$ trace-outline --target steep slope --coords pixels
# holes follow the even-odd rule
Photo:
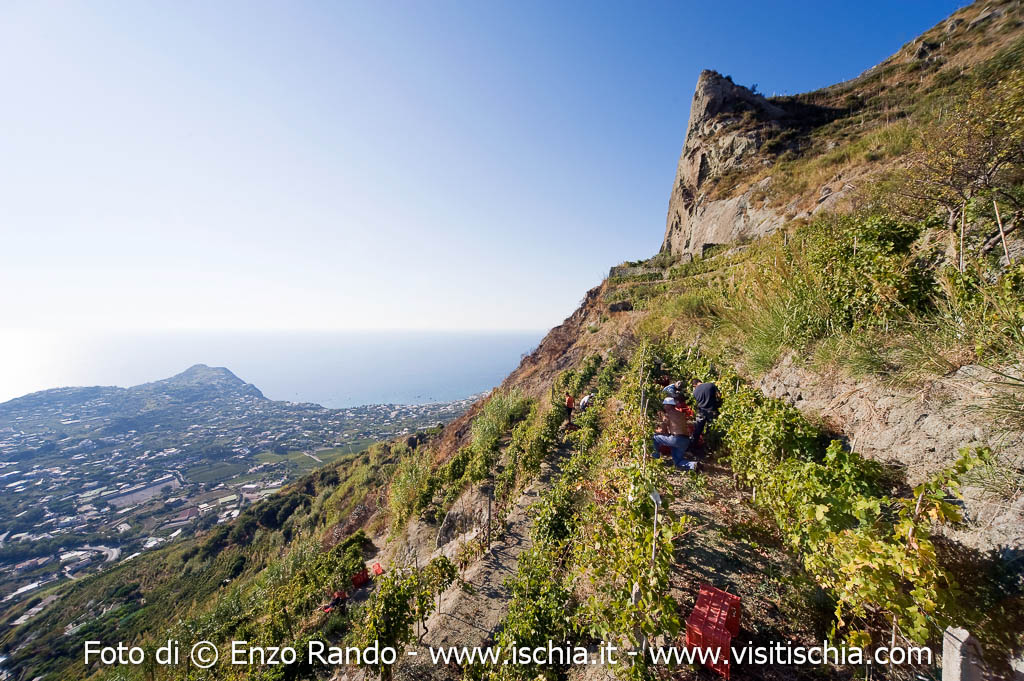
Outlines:
[[[775,104],[713,71],[703,71],[699,76],[691,108],[690,119],[670,198],[663,250],[675,254],[702,254],[705,247],[763,235],[777,228],[784,220],[783,216],[752,200],[755,190],[765,190],[770,178],[736,196],[719,198],[713,201],[704,200],[709,188],[725,176],[743,171],[756,161],[755,157],[769,135],[788,129],[797,129],[800,121]]]
[[[658,588],[646,605],[670,613],[689,610],[700,580],[728,587],[744,597],[745,634],[756,641],[821,641],[834,623],[834,599],[869,605],[855,617],[860,635],[888,642],[894,620],[901,621],[897,641],[942,641],[937,621],[953,621],[983,635],[995,666],[1018,648],[1020,590],[1012,560],[1023,546],[1019,461],[1024,430],[989,413],[997,396],[1012,397],[973,361],[1012,371],[1022,346],[1002,320],[1024,320],[1024,308],[1008,307],[970,327],[957,328],[931,373],[909,376],[916,367],[899,353],[927,352],[925,343],[948,343],[935,329],[947,322],[934,309],[950,301],[931,279],[929,302],[906,317],[908,299],[892,298],[891,290],[915,291],[917,268],[937,276],[947,264],[939,254],[910,258],[929,245],[926,220],[909,230],[900,222],[857,216],[847,223],[791,219],[819,207],[842,208],[837,200],[817,202],[820,194],[779,197],[777,189],[806,188],[819,173],[874,173],[901,162],[918,125],[928,125],[932,110],[924,106],[903,144],[879,149],[865,131],[888,130],[883,95],[849,115],[844,107],[766,100],[706,71],[694,96],[700,121],[679,165],[700,190],[674,184],[673,211],[693,211],[695,231],[718,229],[715,202],[734,200],[733,187],[771,177],[758,198],[773,222],[753,233],[744,222],[694,246],[614,269],[503,383],[498,394],[519,391],[536,401],[539,413],[516,426],[495,457],[491,474],[472,481],[446,506],[445,520],[413,517],[392,545],[393,564],[408,566],[444,552],[465,565],[467,579],[510,569],[501,559],[503,523],[497,522],[495,551],[486,551],[488,488],[499,487],[530,445],[545,414],[558,415],[562,392],[596,392],[600,401],[581,431],[558,431],[564,449],[543,449],[569,470],[542,488],[529,550],[515,554],[516,569],[504,590],[488,578],[475,582],[486,594],[451,587],[442,593],[442,614],[430,617],[427,641],[537,644],[572,638],[571,622],[594,623],[595,608],[619,619],[604,636],[630,639],[632,623],[663,634],[665,621],[630,605],[632,583],[647,582],[649,535],[628,534],[651,519],[644,495],[616,476],[645,460],[647,448],[641,399],[657,366],[675,377],[714,377],[737,392],[725,400],[735,409],[731,424],[711,429],[719,445],[704,474],[691,479],[671,474],[654,486],[695,527],[678,559],[660,567]],[[989,39],[984,7],[976,4],[947,23],[968,46],[947,45],[945,56],[958,75],[926,95],[940,102],[976,76],[1003,77],[1021,67],[1020,30],[1013,16]],[[979,608],[945,612],[914,633],[887,595],[907,589],[903,569],[892,565],[856,576],[881,555],[901,555],[938,578],[920,591]],[[421,661],[399,666],[398,678],[532,678],[541,671],[562,678],[605,678],[597,667],[491,670],[427,666]],[[611,546],[593,534],[604,528],[644,560],[603,573],[614,588],[590,581],[587,546]],[[857,342],[893,356],[867,370],[832,365],[841,347]],[[983,292],[1013,306],[1021,302],[1013,274],[997,265],[986,271],[996,284]],[[909,70],[902,56],[858,82],[859,92],[887,88]],[[832,544],[804,555],[784,538],[806,526],[830,535]],[[865,487],[872,489],[859,503],[889,510],[887,517],[852,523],[841,508]],[[865,553],[849,552],[842,579],[815,571],[854,535]],[[630,368],[613,374],[616,389],[602,393],[593,380],[593,357],[609,364],[631,358]],[[794,678],[792,666],[733,670],[734,678]],[[887,526],[898,507],[926,541],[909,541]],[[922,511],[927,495],[955,498],[962,473],[964,521],[934,496],[932,510]],[[829,678],[860,678],[869,670],[830,667],[806,671]],[[472,449],[479,409],[458,427],[462,443]],[[773,452],[755,478],[742,460],[763,449]],[[787,336],[785,327],[806,324],[816,329],[807,339]],[[954,574],[968,595],[952,597],[945,576]],[[986,447],[992,451],[985,464],[962,463]],[[851,92],[840,85],[821,97],[843,100]],[[859,578],[872,598],[843,588]],[[438,453],[438,461],[458,461],[459,447]],[[823,491],[820,475],[845,488]],[[836,293],[832,300],[810,295],[815,288]],[[516,521],[508,531],[521,540],[523,527]],[[846,260],[855,271],[850,275],[833,264]],[[745,389],[736,369],[760,390]],[[984,334],[988,348],[970,350]],[[906,593],[896,600],[919,607]],[[902,95],[888,97],[891,113]],[[930,521],[949,511],[948,523]],[[759,233],[769,238],[741,244]],[[459,529],[444,535],[449,520]],[[671,678],[695,678],[680,670]]]

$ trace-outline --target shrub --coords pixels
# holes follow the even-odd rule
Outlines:
[[[894,323],[913,318],[934,308],[937,289],[932,272],[918,261],[912,246],[926,224],[898,220],[886,214],[823,218],[798,228],[785,243],[776,238],[746,264],[734,295],[727,290],[723,298],[735,301],[723,308],[723,317],[741,331],[747,362],[756,373],[770,369],[786,346],[798,349],[821,338],[879,328],[887,329]]]
[[[809,337],[817,337],[861,326],[873,326],[928,308],[935,284],[929,273],[915,263],[909,248],[921,232],[922,224],[903,221],[887,216],[868,216],[839,218],[814,224],[807,238],[799,241],[801,247],[806,248],[806,262],[801,273],[802,290],[796,292],[798,296],[806,294],[810,287],[816,290],[804,306],[803,333]],[[814,309],[822,298],[828,306],[825,310]]]
[[[393,525],[393,530],[401,526],[405,521],[416,509],[424,489],[429,483],[431,473],[429,460],[420,452],[410,451],[401,458],[395,470],[391,483],[388,496],[388,505]]]

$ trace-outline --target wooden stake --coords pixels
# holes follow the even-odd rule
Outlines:
[[[964,243],[965,221],[965,215],[966,203],[964,203],[961,212],[960,246],[959,251],[960,258],[959,269],[961,275],[964,271],[965,266],[964,257]]]
[[[1000,235],[1002,243],[1007,260],[1008,266],[1012,266],[1012,261],[1008,249],[1004,231],[997,203],[993,198],[993,203],[995,210]]]

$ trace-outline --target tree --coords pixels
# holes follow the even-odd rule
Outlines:
[[[994,200],[1009,208],[1004,226],[1007,233],[1017,227],[1024,209],[1024,74],[1016,73],[1000,81],[990,88],[976,87],[922,131],[906,171],[900,173],[894,185],[882,186],[883,191],[892,189],[895,208],[919,218],[937,208],[944,212],[947,226],[955,232],[961,220],[973,216],[964,216],[964,209],[975,202],[988,208],[973,210],[974,217],[988,217]],[[994,218],[990,227],[995,229]]]

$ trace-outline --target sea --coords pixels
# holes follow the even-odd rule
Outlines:
[[[178,332],[98,333],[36,333],[6,334],[0,349],[0,402],[42,389],[71,386],[114,385],[125,387],[172,376],[195,364],[226,367],[241,379],[257,386],[269,399],[317,403],[327,407],[339,408],[369,404],[419,404],[451,401],[484,392],[496,386],[539,342],[544,332],[296,332]]]

